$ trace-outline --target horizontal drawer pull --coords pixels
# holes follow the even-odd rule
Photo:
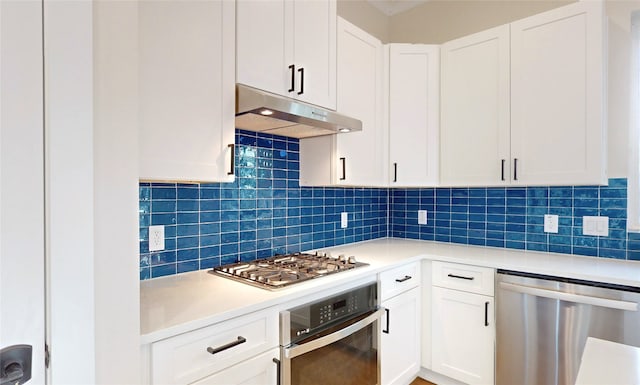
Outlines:
[[[395,281],[400,283],[403,282],[404,282],[412,278],[412,276],[406,275],[404,276],[406,277],[399,279],[395,279]]]
[[[470,277],[457,275],[453,274],[448,274],[447,276],[452,278],[468,280],[474,280],[474,277]]]
[[[208,347],[207,350],[212,355],[231,348],[246,342],[246,338],[242,337],[243,336],[238,336],[236,341],[231,342],[227,344],[220,346],[216,348]]]

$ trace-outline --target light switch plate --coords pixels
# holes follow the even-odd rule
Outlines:
[[[165,229],[163,225],[158,225],[154,226],[149,226],[149,251],[160,251],[165,249]]]
[[[544,215],[544,232],[551,233],[558,233],[558,215],[546,214],[548,215]]]
[[[425,225],[427,224],[427,210],[418,210],[418,224]]]
[[[341,228],[347,228],[348,226],[348,213],[346,212],[342,212],[341,215]]]
[[[609,217],[603,216],[583,216],[583,235],[602,236],[608,236],[609,232]]]

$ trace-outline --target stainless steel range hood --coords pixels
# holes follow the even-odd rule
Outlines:
[[[303,138],[359,131],[363,130],[361,121],[319,107],[243,85],[236,84],[236,128],[246,130],[298,138]]]

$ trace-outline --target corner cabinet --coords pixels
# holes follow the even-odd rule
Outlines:
[[[523,19],[510,24],[442,44],[441,183],[447,186],[539,185],[557,185],[606,184],[606,149],[604,47],[605,34],[603,4],[598,1],[582,1]]]
[[[387,92],[389,143],[389,187],[434,186],[438,184],[439,156],[439,128],[440,48],[436,45],[406,44],[389,44],[385,53],[388,61]]]
[[[302,139],[300,141],[300,184],[306,186],[382,186],[386,184],[387,155],[385,130],[382,121],[382,101],[383,47],[381,42],[342,18],[338,18],[337,89],[337,112],[361,120],[363,125],[363,130],[358,132]]]
[[[235,4],[229,1],[213,2],[156,1],[142,0],[139,6],[139,107],[140,115],[139,138],[140,180],[155,180],[205,182],[229,182],[234,180],[233,169],[235,118],[234,50],[235,42]]]
[[[381,383],[385,385],[408,384],[413,380],[420,369],[420,345],[421,341],[420,324],[421,307],[420,302],[420,263],[415,262],[380,273],[380,281],[382,305],[386,310],[386,314],[382,319],[381,360]]]
[[[272,1],[254,0],[237,0],[236,5],[236,36],[237,82],[277,94],[298,99],[302,101],[335,110],[336,105],[336,0],[305,1],[301,0],[276,0]]]
[[[470,385],[483,385],[494,384],[495,346],[494,269],[446,263],[434,261],[432,265],[432,323],[432,371],[463,382]]]

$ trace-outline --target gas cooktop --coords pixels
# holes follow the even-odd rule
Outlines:
[[[234,263],[216,267],[209,272],[270,290],[276,290],[300,282],[368,265],[368,264],[356,261],[355,257],[342,255],[335,257],[325,254],[295,253],[251,261]]]

